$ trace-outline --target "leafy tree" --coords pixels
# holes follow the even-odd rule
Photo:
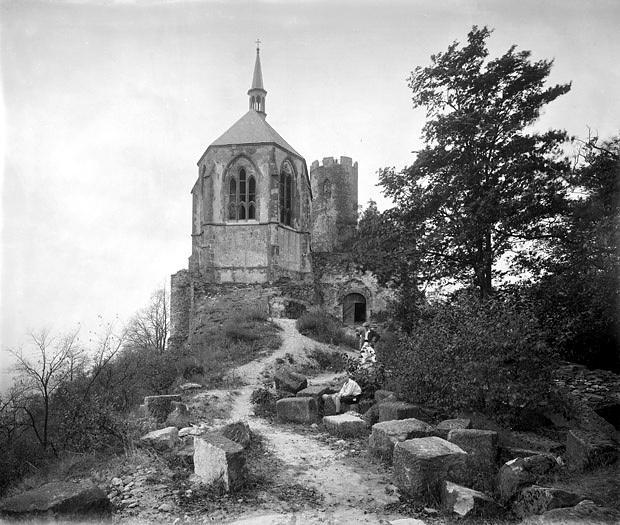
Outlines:
[[[422,132],[427,145],[418,153],[414,163],[398,173],[391,169],[380,170],[379,177],[384,194],[394,200],[399,223],[408,229],[409,237],[416,240],[417,257],[435,278],[449,277],[472,282],[484,299],[492,294],[497,260],[520,243],[549,235],[549,227],[564,208],[569,162],[559,156],[567,137],[564,131],[535,132],[530,127],[537,119],[543,106],[569,91],[570,84],[544,86],[553,62],[545,60],[531,61],[530,51],[517,51],[515,45],[499,58],[489,59],[486,42],[492,31],[474,26],[468,35],[465,46],[455,42],[444,52],[431,56],[431,66],[416,68],[409,79],[414,107],[426,107],[427,120]]]

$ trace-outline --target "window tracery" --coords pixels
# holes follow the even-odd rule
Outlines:
[[[245,168],[240,168],[235,174],[230,177],[229,184],[228,213],[228,220],[234,221],[247,220],[254,220],[256,216],[256,181],[253,175],[248,175]]]

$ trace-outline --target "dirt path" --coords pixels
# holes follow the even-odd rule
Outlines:
[[[232,413],[232,420],[246,419],[253,430],[261,433],[274,454],[285,465],[280,474],[280,484],[298,484],[314,489],[324,497],[324,504],[320,509],[282,514],[249,513],[231,522],[239,525],[261,524],[350,523],[367,523],[371,524],[388,523],[387,519],[395,519],[402,516],[386,516],[382,511],[385,504],[397,499],[385,493],[389,479],[380,466],[367,462],[357,465],[347,458],[347,450],[336,450],[313,436],[296,433],[252,415],[250,397],[252,390],[261,383],[261,372],[278,358],[290,354],[296,358],[302,358],[306,348],[320,347],[322,345],[298,333],[295,327],[295,320],[279,319],[274,321],[282,328],[283,345],[272,356],[246,364],[236,369],[233,373],[249,385],[239,390],[240,394],[236,399]],[[309,383],[324,382],[333,378],[333,374],[324,374]]]

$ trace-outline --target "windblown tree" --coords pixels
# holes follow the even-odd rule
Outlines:
[[[147,306],[139,311],[130,322],[126,333],[127,343],[133,347],[150,350],[159,353],[165,352],[169,329],[169,306],[168,297],[165,288],[156,290],[152,295],[150,302]]]
[[[433,55],[429,66],[416,68],[409,79],[414,107],[426,107],[427,121],[422,131],[426,146],[418,152],[414,164],[399,172],[389,169],[381,170],[379,177],[383,192],[394,201],[399,224],[406,225],[415,244],[416,257],[435,279],[447,277],[474,284],[483,299],[492,295],[497,262],[505,254],[523,242],[548,236],[555,219],[565,206],[565,196],[570,166],[561,149],[568,137],[563,130],[550,130],[540,134],[531,128],[544,106],[570,90],[570,84],[545,87],[553,61],[542,60],[532,61],[530,51],[518,51],[514,45],[499,58],[490,59],[487,43],[491,30],[474,26],[468,35],[466,45],[455,42],[444,52]]]

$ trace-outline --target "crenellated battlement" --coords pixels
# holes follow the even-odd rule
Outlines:
[[[327,157],[323,158],[321,162],[317,160],[313,161],[311,165],[311,172],[317,168],[322,167],[327,168],[335,166],[341,166],[344,168],[357,168],[358,162],[353,163],[352,158],[345,156],[341,156],[339,160],[332,157]]]

